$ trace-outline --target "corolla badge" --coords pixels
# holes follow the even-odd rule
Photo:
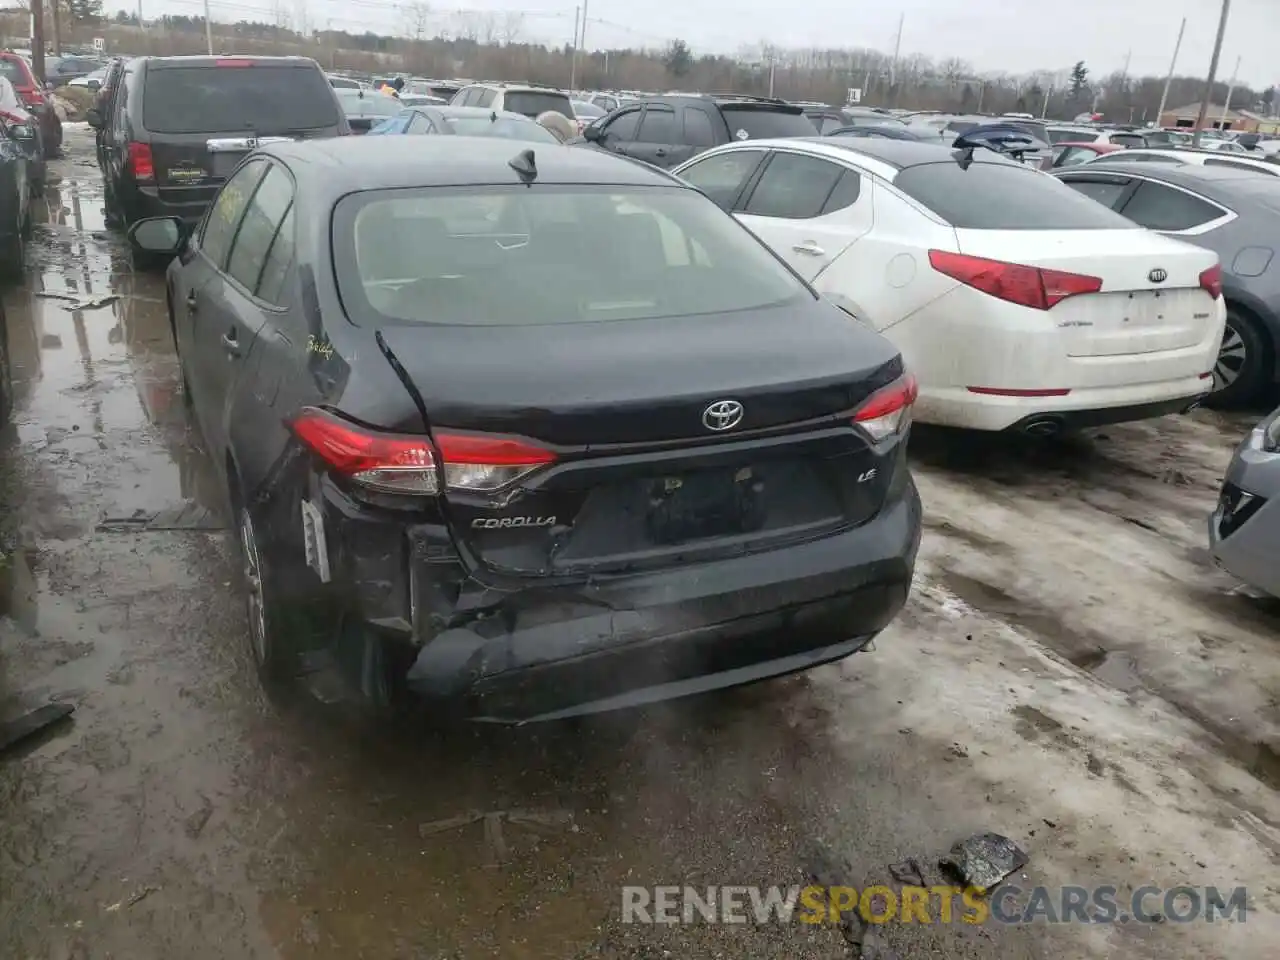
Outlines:
[[[1161,268],[1154,268],[1149,272],[1148,277],[1149,281],[1153,283],[1163,283],[1168,277],[1167,271]]]
[[[702,415],[702,422],[707,429],[718,432],[731,429],[736,426],[742,421],[744,414],[744,407],[739,401],[726,399],[713,402],[704,411]]]

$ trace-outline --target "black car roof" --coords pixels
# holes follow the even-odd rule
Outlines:
[[[921,141],[872,138],[812,137],[803,139],[864,155],[900,169],[941,162],[955,162],[955,150],[948,145]],[[973,162],[1005,164],[1014,162],[990,151],[979,149],[974,151]]]
[[[600,150],[555,144],[532,144],[503,139],[440,137],[338,137],[267,145],[261,152],[283,159],[295,173],[301,189],[337,194],[364,190],[426,186],[459,186],[520,183],[519,177],[509,164],[515,157],[532,150],[540,183],[633,186],[684,186],[683,182],[663,170]],[[324,186],[307,183],[313,178]]]

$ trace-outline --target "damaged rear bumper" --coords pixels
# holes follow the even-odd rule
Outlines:
[[[404,549],[391,548],[392,528],[347,509],[334,516],[329,498],[330,546],[362,620],[372,629],[418,647],[406,680],[413,693],[472,719],[508,723],[546,721],[630,707],[741,685],[806,669],[858,652],[899,613],[907,598],[920,537],[922,508],[914,485],[908,482],[872,521],[843,532],[778,549],[660,571],[614,576],[568,586],[497,587],[470,579],[438,527],[410,527]]]

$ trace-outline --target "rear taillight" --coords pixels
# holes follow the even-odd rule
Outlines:
[[[1222,273],[1220,265],[1215,265],[1208,268],[1199,275],[1199,286],[1207,292],[1216,300],[1222,296]]]
[[[440,493],[440,468],[446,488],[476,492],[493,492],[556,460],[554,452],[516,438],[487,435],[437,432],[434,439],[444,463],[438,464],[430,441],[424,436],[392,434],[371,430],[319,409],[306,407],[291,424],[294,435],[333,471],[372,491],[413,495],[435,495]]]
[[[19,92],[24,103],[29,106],[43,106],[46,102],[44,96],[38,89],[32,88],[24,88]]]
[[[1098,277],[1011,263],[938,250],[929,250],[930,264],[935,270],[960,282],[1002,300],[1035,309],[1047,310],[1070,296],[1100,292],[1103,281]]]
[[[854,414],[853,421],[877,442],[904,431],[910,423],[911,409],[918,395],[917,380],[908,372],[894,382],[872,394]]]
[[[128,147],[128,168],[135,180],[140,181],[154,180],[155,175],[152,150],[147,143],[129,142]]]

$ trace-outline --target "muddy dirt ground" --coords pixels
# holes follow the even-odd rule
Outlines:
[[[569,726],[440,732],[379,728],[305,696],[282,704],[263,697],[250,666],[228,535],[217,529],[141,530],[104,521],[191,503],[214,511],[192,526],[216,529],[220,496],[184,410],[159,278],[134,273],[119,239],[104,230],[100,182],[86,129],[68,128],[68,150],[42,208],[25,286],[4,294],[19,402],[14,425],[0,435],[0,538],[6,553],[0,600],[0,717],[54,698],[76,704],[74,720],[0,762],[0,957],[28,960],[270,958],[834,958],[854,955],[836,930],[792,925],[639,926],[619,922],[622,884],[794,884],[815,873],[860,885],[888,880],[887,864],[914,855],[937,883],[936,859],[956,839],[985,828],[1014,837],[1031,855],[1016,884],[1248,886],[1247,923],[884,927],[883,938],[906,958],[1264,958],[1280,944],[1280,610],[1239,590],[1207,561],[1204,524],[1230,451],[1254,417],[1208,413],[1119,427],[1049,448],[916,431],[913,461],[929,520],[912,601],[872,653],[795,678],[722,696]],[[507,825],[505,857],[479,824],[422,837],[420,824],[464,813],[519,809],[566,811],[571,819],[550,830]]]

